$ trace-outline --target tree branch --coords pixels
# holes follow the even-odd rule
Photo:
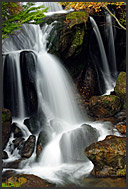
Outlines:
[[[122,25],[114,14],[109,10],[107,6],[104,6],[104,7],[112,17],[116,20],[118,24],[122,29],[126,30],[126,28]]]

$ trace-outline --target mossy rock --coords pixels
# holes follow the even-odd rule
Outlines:
[[[41,178],[31,174],[19,174],[17,175],[12,175],[14,176],[7,178],[9,179],[5,180],[7,181],[2,183],[2,187],[54,187],[55,185],[56,184],[52,184],[43,179],[41,179]]]
[[[126,174],[126,170],[125,172],[126,166],[126,137],[121,137],[110,135],[109,135],[102,141],[100,141],[92,144],[88,147],[86,148],[85,153],[90,160],[91,160],[94,165],[94,168],[92,172],[93,175],[102,176],[125,176]]]
[[[123,108],[126,109],[126,72],[120,72],[119,76],[118,77],[116,82],[115,91],[116,95],[120,97],[122,105]]]
[[[67,20],[69,21],[69,26],[70,28],[74,26],[75,25],[80,24],[84,22],[86,25],[87,19],[88,21],[89,14],[87,12],[83,11],[78,11],[80,12],[72,12],[67,14],[66,19]]]
[[[90,98],[89,105],[89,109],[90,111],[93,115],[94,116],[99,118],[110,117],[117,113],[118,112],[119,112],[121,107],[120,98],[114,95],[107,95],[103,96],[94,96]]]

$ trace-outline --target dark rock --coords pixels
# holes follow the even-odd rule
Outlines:
[[[30,118],[25,120],[24,119],[24,123],[32,134],[34,134],[38,133],[40,126],[40,124],[38,124],[38,120],[37,120],[33,117]]]
[[[94,96],[99,95],[101,93],[98,85],[97,75],[94,68],[89,67],[84,71],[83,69],[82,71],[78,78],[77,79],[77,87],[79,91],[79,92],[83,98],[84,98],[87,103],[91,97]]]
[[[121,100],[122,106],[125,110],[126,108],[126,72],[120,72],[120,73],[117,79],[115,89],[114,89],[117,96],[119,96]]]
[[[103,96],[95,96],[91,97],[90,101],[89,102],[89,109],[91,113],[95,116],[99,118],[110,117],[117,113],[118,112],[119,112],[121,107],[120,98],[114,95],[107,95]]]
[[[33,154],[35,146],[35,142],[36,138],[34,135],[30,135],[26,142],[25,141],[24,148],[22,153],[22,157],[24,158],[28,158],[31,157],[32,153]]]
[[[13,140],[14,146],[14,148],[18,147],[26,140],[23,138],[15,138],[17,139]]]
[[[42,126],[46,124],[46,118],[43,112],[42,111],[38,111],[37,113],[32,116],[28,119],[24,120],[24,123],[32,134],[36,134],[40,132],[39,131],[44,127]]]
[[[67,163],[67,162],[78,161],[87,161],[87,159],[84,154],[84,151],[85,147],[86,147],[94,142],[96,142],[98,140],[99,134],[96,130],[96,129],[91,127],[90,125],[85,124],[78,128],[71,131],[69,131],[63,134],[60,140],[60,147],[63,159],[63,161]]]
[[[102,141],[96,142],[92,144],[85,149],[85,153],[90,160],[91,160],[94,165],[94,170],[93,168],[92,174],[98,176],[125,176],[126,174],[126,137],[121,137],[110,135],[109,135]]]
[[[14,174],[14,175],[6,179],[4,183],[9,186],[11,185],[8,183],[12,183],[14,186],[15,187],[31,187],[29,188],[34,187],[55,187],[55,184],[49,183],[49,182],[45,180],[40,178],[40,177],[30,174]]]
[[[37,57],[36,56],[33,51],[24,51],[20,53],[20,57],[21,73],[22,80],[23,86],[23,90],[25,105],[24,103],[25,108],[25,112],[27,116],[30,116],[37,112],[38,102],[37,94],[36,89],[36,82],[35,84],[36,70],[35,61]]]
[[[8,155],[6,151],[2,151],[2,159],[8,159]]]
[[[19,129],[20,125],[14,122],[11,126],[12,130],[12,131],[14,134],[15,139],[17,136],[18,138],[23,136],[23,134],[20,128]]]
[[[49,141],[49,136],[47,132],[45,131],[41,131],[38,137],[36,149],[37,161],[43,149]]]
[[[125,120],[126,120],[126,110],[125,110],[118,112],[114,117],[119,121],[117,122],[121,122]]]
[[[11,132],[11,128],[12,116],[10,110],[3,108],[2,109],[2,149],[4,149],[5,148],[10,137]]]
[[[14,149],[17,148],[19,151],[19,153],[21,156],[24,148],[25,143],[25,139],[23,138],[16,138],[14,141],[13,139]]]

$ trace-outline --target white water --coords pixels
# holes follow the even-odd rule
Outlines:
[[[73,83],[70,77],[65,69],[61,64],[59,60],[54,56],[48,53],[46,49],[47,38],[51,30],[52,26],[45,25],[42,32],[39,26],[31,25],[23,25],[23,32],[18,35],[16,43],[15,44],[12,38],[10,41],[10,47],[8,43],[6,43],[4,48],[6,52],[15,51],[16,55],[15,60],[19,61],[17,51],[23,49],[27,49],[34,50],[37,56],[37,60],[36,64],[37,68],[37,88],[39,104],[39,108],[41,108],[47,117],[47,121],[50,127],[52,127],[52,136],[50,141],[43,151],[40,157],[40,161],[38,163],[32,162],[34,158],[33,157],[29,159],[24,169],[16,171],[27,173],[34,174],[53,182],[60,184],[74,183],[79,184],[79,179],[83,176],[87,176],[93,168],[93,164],[88,160],[80,162],[78,161],[74,162],[71,158],[70,163],[64,161],[61,150],[60,146],[60,142],[62,135],[67,134],[66,141],[64,138],[64,142],[67,143],[66,148],[67,153],[71,153],[71,149],[72,139],[69,133],[77,129],[81,130],[82,134],[81,137],[84,136],[82,139],[83,141],[85,136],[81,127],[80,127],[83,123],[88,122],[87,116],[82,114],[79,109],[75,100],[75,90],[73,87]],[[88,123],[99,131],[100,135],[99,140],[104,139],[106,135],[111,134],[111,130],[105,127],[103,123]],[[77,133],[72,136],[77,138],[79,133],[75,132]],[[27,128],[25,134],[30,135]],[[22,128],[26,129],[21,121]],[[20,77],[19,69],[17,66],[18,72]],[[20,103],[24,100],[19,99]],[[51,122],[55,120],[55,124]],[[22,91],[20,87],[19,91]],[[22,112],[22,106],[21,111]]]
[[[115,50],[114,37],[112,23],[112,18],[108,13],[106,16],[106,28],[107,28],[106,32],[108,43],[108,49],[109,51],[108,56],[110,60],[109,65],[111,65],[110,68],[113,75],[112,75],[114,78],[114,80],[116,76],[117,78],[117,72],[116,59]]]
[[[106,91],[105,93],[106,95],[110,94],[111,90],[112,92],[114,88],[114,81],[111,75],[111,72],[110,71],[108,62],[104,46],[100,32],[98,27],[94,19],[92,19],[94,18],[90,16],[90,20],[92,24],[93,29],[97,38],[97,41],[99,45],[99,48],[102,60],[103,70],[101,70],[104,80],[106,86],[104,87],[106,87]]]

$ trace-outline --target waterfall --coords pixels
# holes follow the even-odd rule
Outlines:
[[[104,46],[100,32],[98,27],[94,19],[90,16],[90,20],[94,31],[96,36],[99,47],[101,57],[102,61],[102,67],[101,72],[103,76],[105,84],[106,90],[105,94],[109,94],[111,90],[112,91],[114,87],[114,82],[112,77],[111,74],[107,58]]]
[[[34,58],[36,70],[35,79],[38,101],[38,109],[43,111],[47,120],[47,125],[42,125],[41,130],[45,129],[44,127],[50,127],[50,140],[47,145],[43,149],[41,156],[40,154],[39,162],[35,162],[33,158],[28,159],[28,164],[21,170],[17,170],[20,172],[35,174],[50,181],[63,184],[64,183],[76,183],[83,176],[88,176],[94,165],[86,158],[83,150],[87,146],[96,141],[99,140],[99,135],[105,133],[102,138],[111,133],[103,124],[89,122],[87,116],[81,112],[75,100],[76,89],[71,78],[66,70],[59,60],[55,56],[48,53],[46,48],[47,44],[47,39],[53,26],[53,22],[51,25],[43,25],[42,31],[39,25],[24,24],[21,31],[17,35],[8,37],[3,46],[3,55],[7,57],[4,59],[4,68],[9,66],[10,73],[9,78],[6,72],[4,72],[4,79],[10,80],[10,87],[13,92],[11,101],[14,101],[14,109],[16,105],[14,100],[18,100],[18,109],[19,111],[18,118],[25,117],[23,90],[20,67],[20,56],[24,51],[29,53],[33,52],[36,58]],[[106,80],[111,83],[111,79],[105,54],[101,37],[94,22],[94,29],[100,42],[99,44],[103,54],[102,57],[105,61],[105,66],[103,70],[105,73]],[[7,64],[5,60],[9,56],[10,62]],[[26,127],[26,132],[28,136],[31,134]],[[26,126],[20,123],[24,131]],[[36,155],[36,149],[34,152],[34,158]]]

